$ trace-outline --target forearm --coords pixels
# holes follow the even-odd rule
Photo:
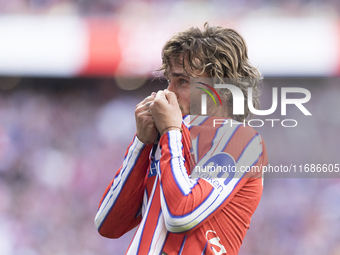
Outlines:
[[[144,188],[144,181],[149,163],[149,154],[152,146],[141,143],[136,136],[126,152],[123,164],[116,174],[114,178],[108,186],[100,202],[99,208],[95,220],[96,227],[101,234],[108,237],[118,237],[120,236],[138,224],[140,219],[137,215],[142,203]]]
[[[190,230],[198,224],[196,218],[199,207],[203,208],[205,199],[213,192],[213,187],[208,183],[202,179],[198,179],[198,180],[190,178],[187,171],[190,167],[188,158],[187,161],[183,155],[182,146],[183,146],[181,133],[176,130],[172,130],[163,136],[160,141],[162,155],[159,169],[161,188],[161,200],[162,210],[164,214],[167,227],[169,231],[178,233]]]
[[[190,169],[189,158],[183,156],[182,145],[186,151],[190,151],[188,145],[185,141],[189,139],[190,135],[188,130],[184,130],[183,137],[179,131],[173,130],[161,137],[160,144],[162,153],[159,170],[161,189],[161,203],[166,225],[169,231],[179,233],[188,231],[198,227],[215,213],[219,211],[218,207],[225,206],[248,180],[241,172],[237,174],[228,176],[230,178],[217,178],[213,179],[209,177],[195,178],[190,178],[187,169]],[[258,164],[264,163],[260,160],[262,153],[262,146],[259,139],[255,136],[244,151],[236,164],[237,169],[241,164],[250,165],[253,163]],[[201,166],[205,165],[215,156],[221,160],[219,163],[222,165],[229,165],[228,160],[232,159],[231,156],[223,151],[225,146],[221,146],[222,151],[216,149],[221,143],[226,144],[229,139],[226,141],[215,142],[211,149],[212,154],[205,154],[207,158],[197,163]],[[215,160],[211,160],[212,164]]]

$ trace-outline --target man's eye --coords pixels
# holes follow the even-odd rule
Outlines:
[[[187,83],[188,81],[184,79],[179,79],[179,84],[182,85]]]

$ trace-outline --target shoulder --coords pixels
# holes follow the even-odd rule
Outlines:
[[[260,156],[264,153],[266,155],[265,145],[261,136],[254,128],[246,125],[247,124],[230,119],[204,116],[197,116],[191,117],[192,119],[189,129],[190,129],[190,138],[197,151],[202,151],[204,156],[208,151],[211,156],[221,152],[227,153],[233,157],[237,161],[243,158],[247,158],[254,155]]]
[[[199,135],[209,136],[210,137],[213,135],[212,139],[218,139],[222,137],[229,139],[232,138],[238,139],[239,142],[246,141],[256,136],[260,136],[258,132],[253,128],[249,126],[244,122],[239,122],[235,120],[226,118],[205,116],[190,116],[190,120],[188,122],[188,117],[186,117],[186,124],[190,130],[190,134],[191,138],[193,138]]]

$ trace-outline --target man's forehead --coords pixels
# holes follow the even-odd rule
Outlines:
[[[172,66],[172,67],[169,73],[169,76],[176,77],[180,77],[184,76],[185,77],[189,77],[190,75],[184,70],[183,66]]]
[[[179,57],[175,58],[177,59],[171,59],[171,66],[169,72],[169,76],[174,77],[188,77],[186,78],[193,77],[193,72],[191,72],[189,73],[187,69],[190,68],[188,63],[183,63],[187,61],[183,61],[183,59]]]
[[[202,71],[202,70],[195,69],[191,69],[187,59],[183,58],[183,55],[178,55],[180,56],[175,56],[170,59],[171,65],[170,69],[168,73],[170,77],[198,77],[202,76]],[[203,74],[203,76],[207,77],[206,76],[206,74]]]
[[[170,59],[171,64],[169,72],[169,75],[172,76],[176,77],[181,76],[188,76],[188,75],[184,69],[184,62],[182,57],[180,56],[175,56]]]

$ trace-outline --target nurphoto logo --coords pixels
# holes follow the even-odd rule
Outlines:
[[[207,110],[208,106],[207,99],[208,94],[215,104],[209,107],[215,107],[220,105],[224,107],[223,103],[226,104],[217,91],[223,89],[229,90],[232,98],[232,105],[233,115],[245,115],[245,101],[247,101],[247,105],[250,112],[255,115],[262,116],[268,116],[272,114],[277,110],[279,103],[278,103],[279,95],[277,87],[272,87],[271,96],[272,94],[272,103],[270,109],[255,109],[253,102],[253,88],[248,85],[247,91],[248,95],[246,100],[242,90],[238,86],[230,84],[216,84],[213,86],[207,84],[197,80],[196,83],[201,85],[204,87],[195,87],[205,92],[200,98],[201,104],[201,115],[207,115]],[[280,116],[287,116],[287,105],[294,105],[306,116],[312,116],[311,112],[303,105],[311,100],[311,94],[308,89],[296,87],[281,87],[280,94],[281,94],[280,101]],[[294,119],[268,119],[263,120],[259,119],[244,120],[244,124],[253,127],[262,127],[266,122],[271,123],[271,127],[274,127],[276,122],[280,122],[283,127],[294,127],[298,125],[298,121]],[[233,119],[215,119],[214,125],[224,124],[228,123],[233,126]],[[288,98],[287,94],[293,94],[298,95],[303,98]],[[219,104],[215,98],[215,97],[219,100]],[[236,124],[235,120],[234,124]]]

